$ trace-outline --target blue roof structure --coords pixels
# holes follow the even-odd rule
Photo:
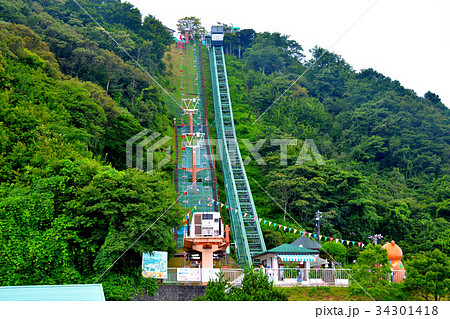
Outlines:
[[[78,285],[46,285],[24,286],[12,286],[0,287],[0,301],[105,301],[102,284],[94,284],[90,285],[86,284],[80,284]]]

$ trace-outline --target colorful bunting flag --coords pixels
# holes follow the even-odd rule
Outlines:
[[[294,235],[297,231],[297,229],[294,229]]]
[[[283,226],[284,230],[285,231],[287,227],[285,226]]]
[[[264,219],[263,224],[266,224],[267,220],[265,220]]]
[[[333,239],[334,238],[330,237],[330,241],[333,241]]]
[[[358,242],[358,247],[362,246],[361,245],[361,242]]]
[[[292,228],[289,228],[289,232],[291,232]]]
[[[305,230],[303,233],[303,236],[305,236],[306,232]]]
[[[279,230],[282,226],[283,225],[279,225],[278,229],[279,227]]]
[[[308,233],[308,236],[311,237],[312,233]]]
[[[314,234],[313,238],[314,236],[314,240],[317,236],[317,234]]]
[[[272,222],[270,220],[269,222],[269,226],[271,226]]]

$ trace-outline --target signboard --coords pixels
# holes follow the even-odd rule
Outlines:
[[[210,268],[202,268],[202,282],[209,282],[209,280],[218,280],[219,276],[218,275],[220,271],[220,269]]]
[[[211,40],[214,41],[223,41],[224,39],[224,35],[222,34],[212,34],[211,36]]]
[[[201,269],[199,268],[177,268],[177,281],[180,282],[186,281],[189,282],[194,282],[192,281],[199,282],[201,279]]]
[[[167,279],[167,252],[154,251],[150,253],[143,253],[142,270],[142,275],[145,277],[161,279]]]

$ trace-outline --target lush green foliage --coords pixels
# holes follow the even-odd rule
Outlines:
[[[107,157],[105,150],[111,151],[115,159],[124,163],[125,140],[143,129],[138,121],[129,113],[120,109],[107,93],[95,84],[64,76],[61,72],[54,56],[38,35],[25,26],[0,23],[0,184],[0,285],[57,284],[91,283],[97,280],[103,284],[108,299],[128,300],[144,288],[150,293],[155,291],[155,281],[142,279],[140,273],[142,252],[157,250],[175,251],[170,229],[178,226],[181,218],[171,206],[174,196],[169,172],[157,172],[151,175],[132,169],[119,171],[101,160]],[[98,277],[109,268],[108,276]]]
[[[298,229],[298,223],[309,232],[315,232],[315,214],[317,210],[324,212],[321,227],[324,235],[367,243],[370,235],[381,233],[388,239],[393,239],[400,244],[405,254],[438,248],[447,254],[450,242],[449,207],[450,200],[449,177],[450,168],[449,153],[450,110],[443,105],[436,94],[429,92],[422,98],[389,78],[371,69],[357,72],[339,56],[319,48],[312,49],[312,58],[305,62],[300,45],[277,33],[256,33],[252,30],[243,30],[239,33],[246,36],[245,46],[238,37],[230,35],[225,38],[226,50],[234,56],[227,56],[227,68],[237,134],[240,139],[248,139],[254,146],[259,139],[266,139],[258,151],[267,165],[259,165],[241,142],[242,157],[249,156],[253,161],[246,167],[259,215],[273,221]],[[310,160],[296,165],[306,139],[312,139],[325,161],[325,165],[319,165],[310,151]],[[291,237],[265,225],[263,232],[270,246],[292,241]],[[281,165],[280,146],[270,144],[270,139],[296,139],[296,144],[287,147],[287,165]],[[239,44],[244,51],[242,60],[237,58]],[[277,202],[272,201],[258,185],[262,186]],[[310,70],[294,82],[309,66]],[[355,257],[353,253],[347,256],[349,260]],[[254,124],[259,115],[264,115]]]
[[[197,300],[212,301],[284,301],[288,299],[285,293],[273,287],[273,282],[269,282],[268,276],[258,269],[245,268],[244,275],[240,286],[232,286],[227,292],[226,289],[229,285],[227,281],[223,279],[223,274],[219,275],[219,280],[208,282],[205,296],[197,298]]]
[[[60,1],[0,0],[0,20],[26,25],[39,35],[48,45],[50,50],[58,60],[62,70],[65,74],[98,84],[122,107],[128,109],[144,127],[161,131],[167,129],[169,115],[160,95],[154,90],[146,90],[154,83],[145,72],[149,72],[155,76],[162,73],[166,67],[162,61],[167,46],[173,42],[172,36],[158,19],[150,15],[143,19],[139,10],[128,3],[118,0],[96,1],[77,1],[101,26],[97,25],[74,1]],[[131,57],[141,65],[145,69],[138,68]],[[104,30],[108,32],[114,39],[113,41]]]
[[[337,242],[324,242],[321,246],[321,256],[322,254],[325,259],[327,259],[334,264],[335,262],[339,262],[343,259],[341,258],[346,255],[347,251],[346,247],[341,243]]]
[[[378,300],[406,300],[404,294],[400,288],[401,284],[391,283],[389,279],[391,272],[386,250],[379,245],[374,246],[369,244],[365,250],[361,252],[353,268],[352,275],[352,280],[349,288],[352,295],[360,295],[365,292],[371,299]]]
[[[414,295],[419,297],[424,300],[433,300],[437,301],[443,298],[448,298],[450,295],[450,259],[448,256],[436,249],[437,250],[417,253],[409,257],[406,266],[407,275],[405,281],[405,289]]]

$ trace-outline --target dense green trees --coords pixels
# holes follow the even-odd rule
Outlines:
[[[273,282],[270,282],[268,276],[264,274],[264,272],[258,269],[245,268],[244,273],[244,277],[242,278],[241,285],[229,287],[229,285],[227,281],[223,279],[223,274],[220,274],[218,280],[208,282],[208,283],[205,295],[196,299],[197,300],[210,301],[287,301],[287,297],[285,293],[279,290],[276,290],[273,286]],[[231,288],[227,292],[226,288]]]
[[[117,0],[99,1],[79,1],[80,5],[103,27],[99,27],[74,1],[35,1],[19,0],[7,1],[1,0],[0,20],[27,25],[45,41],[56,58],[65,74],[98,84],[122,107],[128,109],[144,127],[159,129],[168,125],[170,116],[162,101],[157,97],[140,99],[142,92],[155,84],[145,72],[150,72],[154,77],[164,72],[166,65],[161,61],[168,46],[173,42],[172,36],[159,20],[152,16],[148,16],[143,19],[139,10],[128,3]],[[105,30],[115,39],[113,40],[106,34]],[[144,68],[137,67],[135,61]],[[153,127],[157,122],[160,127]]]
[[[68,77],[62,74],[53,54],[39,36],[25,26],[2,23],[0,29],[0,204],[0,285],[57,284],[91,283],[98,279],[103,284],[108,299],[126,300],[145,288],[150,294],[156,289],[154,281],[140,277],[141,252],[156,250],[175,251],[170,229],[179,226],[181,218],[171,206],[174,197],[170,173],[156,171],[151,175],[131,169],[119,171],[103,161],[108,159],[119,168],[125,168],[125,141],[144,128],[128,111],[118,108],[116,102],[96,84]],[[159,93],[150,88],[143,92],[136,103],[160,103]],[[98,277],[111,266],[107,276]],[[118,281],[125,283],[119,290]],[[157,128],[162,123],[153,123]]]
[[[437,301],[450,295],[450,258],[446,255],[437,249],[436,250],[417,253],[410,257],[406,268],[407,272],[407,276],[405,280],[405,289],[414,295],[418,296],[424,300],[432,300]]]
[[[379,245],[373,246],[369,244],[364,251],[361,252],[353,268],[351,282],[349,289],[352,295],[359,295],[365,293],[372,299],[377,300],[404,300],[406,299],[400,284],[390,282],[389,277],[390,279],[391,272],[386,250]]]
[[[379,233],[400,243],[405,253],[438,248],[448,254],[449,170],[449,151],[450,111],[439,100],[436,94],[429,92],[422,98],[395,81],[371,69],[356,71],[340,56],[317,47],[312,50],[312,58],[304,62],[301,46],[279,34],[260,33],[251,37],[242,59],[238,59],[235,50],[229,51],[235,56],[227,56],[227,68],[237,134],[240,138],[249,140],[253,146],[260,139],[266,140],[258,151],[267,165],[259,166],[254,160],[247,165],[247,174],[265,188],[278,203],[274,203],[257,184],[252,185],[253,196],[260,215],[277,222],[298,222],[308,231],[315,231],[314,213],[318,210],[325,212],[321,230],[329,236],[347,238],[368,243],[368,236]],[[305,139],[313,139],[320,153],[325,159],[325,165],[319,165],[315,160],[295,165]],[[270,145],[270,139],[295,139],[297,144],[288,146],[288,166],[281,165],[279,146]],[[289,239],[275,234],[269,229],[264,230],[270,243],[279,243]],[[241,151],[244,157],[251,154],[241,144]],[[285,220],[285,210],[296,220]],[[311,68],[301,77],[306,68]]]

